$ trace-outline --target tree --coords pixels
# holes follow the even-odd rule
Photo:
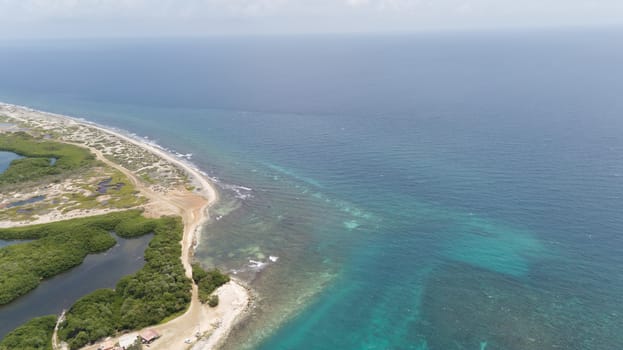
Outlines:
[[[214,294],[212,295],[211,295],[208,301],[208,305],[211,307],[216,307],[219,303],[219,299],[218,295]]]

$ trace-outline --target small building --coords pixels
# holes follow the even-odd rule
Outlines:
[[[135,332],[131,334],[126,334],[120,337],[118,342],[120,347],[125,350],[135,343],[136,340],[138,336]]]
[[[148,329],[143,331],[139,333],[140,338],[143,343],[148,344],[152,343],[152,342],[160,337],[160,334],[156,332],[156,331],[152,329]]]
[[[99,345],[98,348],[100,350],[113,350],[115,347],[115,343],[111,341],[107,341]]]

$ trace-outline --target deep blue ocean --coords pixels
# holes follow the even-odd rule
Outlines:
[[[188,39],[133,39],[0,42],[0,100],[83,118],[138,134],[183,154],[192,153],[192,161],[214,178],[222,197],[213,212],[195,256],[205,265],[223,268],[250,284],[259,293],[255,309],[233,334],[226,349],[458,349],[491,350],[562,349],[623,350],[623,38],[623,30],[451,34],[251,37]]]

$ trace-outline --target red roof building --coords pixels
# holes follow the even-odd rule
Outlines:
[[[143,343],[150,343],[160,337],[160,334],[156,332],[156,331],[152,329],[148,329],[141,332],[139,334]]]

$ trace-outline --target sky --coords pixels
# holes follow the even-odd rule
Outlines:
[[[109,37],[184,36],[317,33],[452,31],[556,27],[602,27],[623,25],[623,0],[0,0],[0,39],[30,37],[38,38],[55,37]]]

